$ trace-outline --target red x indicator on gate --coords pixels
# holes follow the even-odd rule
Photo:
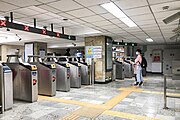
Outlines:
[[[0,20],[0,26],[2,26],[6,27],[6,21],[4,20]]]
[[[42,32],[44,34],[46,34],[46,29],[43,29]]]
[[[27,31],[29,31],[29,26],[24,26],[24,30]]]

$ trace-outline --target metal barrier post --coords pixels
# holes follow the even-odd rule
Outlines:
[[[167,104],[167,95],[166,97],[167,92],[166,88],[167,88],[166,84],[167,80],[166,81],[167,77],[168,76],[164,75],[164,109],[168,109]]]

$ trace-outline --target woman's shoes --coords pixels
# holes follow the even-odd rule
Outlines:
[[[140,83],[138,82],[137,82],[133,85],[136,86]]]
[[[143,84],[142,80],[141,82],[138,82],[134,83],[134,86],[142,86]]]
[[[139,86],[142,86],[143,85],[143,81],[142,80],[139,84]]]

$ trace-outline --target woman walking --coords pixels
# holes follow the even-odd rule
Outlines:
[[[141,86],[143,83],[142,70],[141,64],[142,62],[141,50],[139,49],[137,49],[136,52],[137,58],[136,56],[135,62],[130,61],[132,62],[130,63],[134,65],[134,67],[136,75],[135,78],[136,76],[136,83],[133,85],[137,86]]]

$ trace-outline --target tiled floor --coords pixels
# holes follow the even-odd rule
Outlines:
[[[32,103],[28,103],[20,101],[15,101],[14,104],[13,109],[5,112],[5,113],[0,115],[0,120],[57,120],[64,119],[69,120],[73,119],[82,120],[92,120],[92,118],[87,118],[89,117],[83,115],[79,116],[73,114],[78,110],[85,107],[90,107],[95,108],[92,106],[97,106],[102,112],[97,116],[93,119],[98,120],[128,120],[132,119],[137,120],[180,120],[180,99],[168,98],[168,107],[171,109],[165,110],[163,108],[163,94],[160,92],[163,92],[163,77],[158,75],[150,75],[145,78],[145,82],[143,88],[136,88],[142,91],[133,91],[129,93],[126,97],[121,100],[114,106],[110,106],[106,104],[106,103],[119,95],[123,94],[123,90],[117,90],[120,88],[131,88],[128,90],[134,89],[130,86],[133,82],[133,79],[129,79],[121,80],[114,81],[107,84],[96,84],[92,86],[84,86],[79,89],[73,89],[69,92],[57,92],[56,96],[51,98],[47,97],[49,99],[39,99],[38,102]],[[180,93],[180,90],[171,90],[170,93]],[[177,85],[170,80],[168,83],[170,84]]]

